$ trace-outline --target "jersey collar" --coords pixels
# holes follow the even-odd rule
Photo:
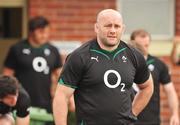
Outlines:
[[[152,64],[153,64],[155,60],[154,59],[151,55],[148,55],[148,57],[146,61],[146,63],[147,65]]]
[[[101,54],[105,56],[109,59],[113,59],[120,53],[126,49],[127,48],[123,46],[123,41],[121,41],[117,48],[115,50],[111,51],[109,51],[102,49],[99,45],[97,41],[97,39],[94,39],[92,42],[90,49],[90,51],[93,51]]]
[[[42,45],[38,47],[37,48],[32,46],[29,42],[28,40],[29,39],[25,40],[26,46],[29,48],[33,49],[37,49],[38,51],[38,49],[42,50],[43,49],[48,48],[48,44],[47,43]]]

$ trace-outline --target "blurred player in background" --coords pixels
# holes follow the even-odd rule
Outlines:
[[[178,100],[177,95],[175,91],[174,86],[171,80],[168,68],[165,63],[164,63],[156,57],[150,55],[148,51],[151,39],[151,38],[150,34],[146,31],[142,29],[139,29],[132,32],[131,36],[130,40],[131,38],[130,44],[132,45],[136,48],[143,54],[149,69],[151,72],[153,78],[154,86],[154,91],[153,96],[152,96],[150,101],[143,111],[139,114],[138,119],[138,120],[136,123],[136,125],[160,125],[160,84],[162,84],[168,99],[168,101],[170,108],[171,112],[171,116],[169,125],[179,125],[179,117],[178,110],[179,112],[178,104]]]
[[[41,16],[40,16],[32,18],[29,22],[29,31],[28,38],[19,42],[11,47],[7,56],[5,60],[4,65],[3,74],[8,75],[14,75],[20,82],[25,89],[29,94],[31,99],[31,103],[33,107],[37,107],[46,109],[48,113],[52,113],[52,101],[57,83],[58,77],[60,73],[62,62],[59,51],[53,46],[49,43],[50,30],[51,30],[49,22],[47,19]]]
[[[30,98],[26,91],[20,86],[18,81],[13,77],[7,76],[0,76],[0,125],[5,125],[10,122],[12,125],[12,121],[14,121],[12,115],[11,115],[14,110],[16,111],[16,125],[29,125],[30,121],[29,111],[30,105]]]
[[[7,56],[5,60],[4,65],[3,74],[8,75],[13,75],[17,77],[17,78],[25,89],[29,94],[31,98],[31,102],[32,106],[43,108],[44,108],[49,112],[51,112],[51,101],[56,84],[60,71],[62,65],[60,55],[57,49],[53,46],[49,44],[50,26],[49,22],[46,18],[42,17],[33,17],[29,22],[29,34],[28,38],[19,42],[11,47]]]

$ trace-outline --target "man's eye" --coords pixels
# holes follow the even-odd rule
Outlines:
[[[105,25],[105,27],[112,27],[112,25]]]
[[[120,28],[120,26],[119,25],[115,25],[115,28]]]

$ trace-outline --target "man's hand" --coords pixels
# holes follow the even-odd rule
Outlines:
[[[180,36],[175,36],[173,42],[174,40],[174,44],[176,44],[176,45],[180,43]]]
[[[174,64],[177,64],[179,60],[178,52],[177,49],[178,51],[178,46],[180,43],[180,36],[175,36],[173,40],[174,42],[173,43],[173,47],[171,53],[171,59]]]
[[[180,125],[179,119],[179,115],[177,114],[175,114],[171,116],[170,121],[170,125]]]

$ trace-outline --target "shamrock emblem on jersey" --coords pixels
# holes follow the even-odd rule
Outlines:
[[[31,52],[32,51],[28,48],[24,48],[22,51],[23,54],[29,55]]]
[[[123,62],[127,62],[127,57],[123,56],[122,57]]]
[[[49,56],[51,52],[47,47],[45,50],[44,48],[44,54],[47,56]]]
[[[153,64],[149,64],[151,65],[148,65],[148,69],[151,71],[153,71],[155,67]]]

